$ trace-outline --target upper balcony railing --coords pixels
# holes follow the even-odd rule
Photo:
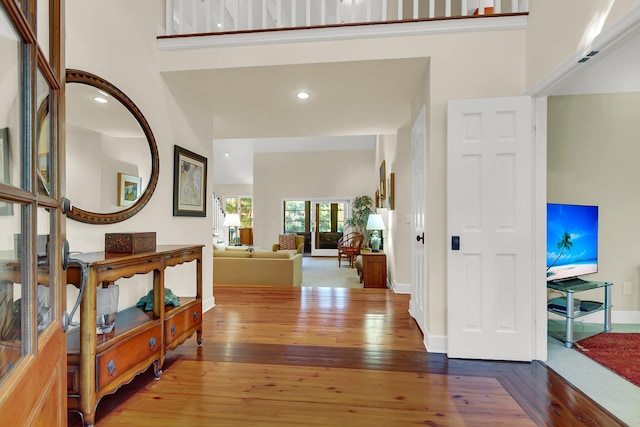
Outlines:
[[[503,15],[528,13],[528,0],[350,0],[166,0],[166,36],[205,34],[226,34],[294,29],[421,21],[467,17],[475,15]]]

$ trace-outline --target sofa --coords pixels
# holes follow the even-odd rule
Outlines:
[[[295,286],[302,285],[302,259],[303,255],[294,250],[272,252],[250,251],[249,248],[228,247],[215,243],[213,253],[213,285],[220,284]]]

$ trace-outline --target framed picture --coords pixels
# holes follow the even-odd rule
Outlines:
[[[176,145],[174,149],[174,165],[173,216],[181,216],[206,217],[206,191],[207,159],[190,151]]]
[[[387,189],[386,187],[387,195],[387,208],[391,210],[394,210],[394,187],[395,175],[394,173],[390,173],[387,182]]]
[[[0,181],[6,184],[10,184],[10,173],[9,166],[10,168],[9,153],[9,139],[8,128],[2,128],[0,131]],[[0,215],[13,215],[13,204],[9,202],[0,201]]]
[[[380,167],[379,178],[380,185],[379,183],[379,189],[380,191],[379,196],[382,202],[386,197],[386,164],[383,160]],[[383,207],[381,202],[381,207]]]
[[[140,196],[142,191],[141,186],[141,178],[139,177],[122,173],[118,173],[118,206],[128,206],[134,203]]]
[[[376,190],[375,195],[375,208],[379,208],[380,206],[380,201],[379,190]]]

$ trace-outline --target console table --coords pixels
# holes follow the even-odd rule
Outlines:
[[[564,342],[567,348],[571,348],[575,342],[601,332],[582,334],[577,340],[574,331],[574,319],[596,312],[604,311],[603,333],[611,330],[611,289],[612,283],[606,282],[587,281],[580,279],[570,279],[570,280],[555,282],[548,282],[546,287],[562,292],[566,293],[565,302],[565,311],[551,308],[547,308],[549,312],[565,317],[565,334],[549,331],[550,335]],[[591,290],[601,288],[604,292],[604,301],[600,307],[593,309],[580,310],[579,312],[574,312],[574,294],[580,292]]]
[[[161,374],[166,351],[175,348],[196,332],[198,345],[202,344],[202,245],[190,246],[158,246],[156,251],[130,254],[118,254],[101,252],[81,254],[73,257],[86,263],[88,270],[86,286],[80,307],[80,327],[69,331],[67,338],[67,379],[68,409],[81,413],[84,425],[93,426],[95,421],[95,408],[103,396],[114,392],[152,365],[157,379]],[[119,279],[153,272],[153,311],[146,312],[136,306],[127,308],[117,313],[114,330],[108,334],[96,335],[96,290],[99,285],[105,286]],[[165,268],[196,261],[196,281],[193,292],[195,296],[181,297],[179,307],[164,306]],[[74,264],[68,268],[67,281],[71,284],[79,286],[81,282],[81,269]]]
[[[386,255],[382,252],[374,252],[366,250],[361,251],[363,275],[363,284],[364,288],[387,288],[387,272]]]

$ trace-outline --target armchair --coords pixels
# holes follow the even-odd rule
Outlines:
[[[352,232],[342,236],[338,241],[338,259],[339,267],[341,267],[341,262],[343,258],[347,259],[351,268],[355,267],[354,266],[354,261],[356,256],[360,254],[364,241],[364,235],[360,233],[356,232]]]
[[[296,249],[295,249],[298,254],[303,254],[304,252],[305,236],[296,234],[295,237],[295,245]],[[279,250],[281,250],[280,243],[277,243],[272,245],[272,251],[275,252]]]

